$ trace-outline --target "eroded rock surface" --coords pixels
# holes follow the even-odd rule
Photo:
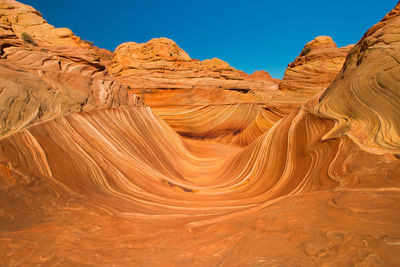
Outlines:
[[[195,61],[169,39],[155,39],[145,44],[128,43],[120,46],[114,54],[88,46],[33,45],[12,37],[12,27],[1,41],[0,78],[1,127],[0,156],[0,265],[125,266],[180,266],[398,266],[400,249],[400,166],[398,136],[400,97],[398,83],[398,36],[400,3],[383,20],[370,29],[352,49],[337,79],[323,92],[311,91],[305,103],[288,98],[278,105],[270,97],[279,84],[265,73],[246,75],[219,60]],[[12,1],[2,0],[0,7],[7,10],[32,9]],[[251,94],[229,89],[235,84],[251,90]],[[142,89],[143,96],[139,103],[136,96]],[[194,83],[192,100],[187,96]]]
[[[297,58],[293,62],[288,65],[283,78],[279,85],[279,89],[274,96],[274,100],[279,101],[288,101],[299,102],[301,103],[318,93],[326,89],[338,74],[342,67],[348,53],[353,45],[338,48],[330,36],[319,36],[305,45],[305,46]]]
[[[400,7],[398,5],[377,24],[367,31],[363,37],[351,51],[341,72],[336,79],[320,97],[319,111],[326,116],[335,119],[337,123],[328,136],[348,135],[366,148],[383,153],[389,151],[400,155],[400,108],[398,100],[400,96],[400,67],[399,63],[400,55]]]
[[[110,71],[121,83],[128,84],[135,93],[142,95],[145,104],[152,107],[156,106],[194,104],[206,104],[219,102],[226,103],[250,102],[263,101],[271,97],[272,92],[277,88],[277,82],[271,78],[266,80],[266,75],[261,76],[250,76],[231,67],[228,63],[216,58],[201,61],[193,59],[172,40],[165,38],[155,38],[146,43],[140,44],[131,42],[122,44],[116,48],[115,53]]]
[[[239,145],[243,144],[243,139],[247,139],[252,141],[269,128],[276,120],[281,118],[280,112],[263,115],[264,103],[270,100],[280,81],[272,78],[267,72],[260,72],[249,75],[233,68],[228,63],[216,58],[201,61],[193,59],[174,42],[166,38],[155,38],[146,43],[140,44],[131,42],[122,44],[116,48],[110,71],[119,82],[129,87],[131,92],[137,94],[145,105],[150,106],[155,113],[163,119],[178,132],[184,136],[195,138],[217,139],[222,142],[234,143]],[[260,123],[252,133],[245,136],[236,136],[249,126],[257,118]],[[251,141],[245,141],[246,145]]]
[[[44,21],[39,12],[30,7],[11,0],[2,0],[0,7],[1,20],[4,24],[0,27],[1,33],[0,46],[0,133],[3,135],[20,129],[36,122],[45,121],[57,116],[79,111],[97,108],[108,108],[133,104],[137,101],[135,96],[127,90],[128,88],[114,80],[107,70],[112,53],[91,46],[82,42],[79,37],[69,34],[60,35],[60,29],[55,28]],[[32,41],[23,40],[22,33],[27,34]]]

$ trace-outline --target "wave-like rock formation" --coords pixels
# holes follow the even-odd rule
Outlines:
[[[260,112],[265,102],[271,99],[279,84],[279,80],[273,78],[265,71],[256,72],[250,75],[231,67],[228,63],[216,58],[201,61],[193,59],[172,40],[165,38],[155,38],[146,43],[141,44],[130,42],[122,44],[116,48],[110,71],[119,82],[129,87],[129,91],[139,96],[145,105],[152,107],[153,111],[177,131],[183,135],[195,138],[218,138],[222,142],[231,142],[239,144],[240,142],[232,141],[232,136],[236,135],[245,129],[256,117],[263,118]],[[274,118],[282,111],[268,116]],[[258,135],[247,137],[254,140]],[[268,124],[268,120],[262,124]],[[259,133],[256,129],[253,133]],[[266,127],[257,127],[258,129]]]
[[[228,63],[216,58],[201,61],[193,59],[173,41],[166,38],[155,38],[146,43],[141,44],[130,42],[122,44],[116,48],[110,71],[121,83],[128,84],[131,90],[142,97],[143,102],[150,107],[162,105],[175,105],[199,103],[203,104],[221,102],[227,103],[264,101],[271,97],[272,93],[277,87],[277,81],[266,75],[255,74],[248,75],[231,67]]]
[[[348,53],[352,46],[352,45],[344,47],[338,48],[332,38],[327,36],[319,36],[305,45],[305,46],[297,58],[293,62],[288,65],[283,78],[279,85],[279,89],[274,96],[274,100],[283,102],[288,101],[297,102],[300,104],[311,97],[327,88],[338,74],[342,67]]]
[[[400,108],[398,100],[400,96],[400,67],[399,63],[400,55],[400,34],[398,30],[400,26],[399,5],[394,10],[387,14],[380,23],[369,29],[363,37],[351,51],[341,72],[336,79],[322,95],[320,99],[319,111],[326,116],[336,120],[337,124],[327,136],[347,135],[366,148],[372,149],[376,152],[389,152],[400,154]]]
[[[398,32],[400,9],[399,3],[385,18],[371,29],[352,50],[340,74],[328,89],[288,112],[268,100],[278,85],[265,74],[244,75],[218,60],[201,62],[193,60],[169,39],[155,39],[146,44],[127,43],[118,48],[111,63],[101,59],[97,48],[86,46],[49,46],[42,52],[43,46],[3,38],[1,66],[13,75],[4,75],[0,99],[5,106],[1,120],[6,122],[0,141],[0,265],[125,266],[247,266],[399,266],[400,240],[400,164],[397,139],[399,95],[397,73]],[[1,0],[0,9],[31,9],[13,1]],[[250,87],[251,95],[228,89],[235,84]],[[188,85],[197,82],[192,101],[187,97]],[[21,96],[30,99],[14,106],[15,101],[7,100],[12,91],[14,100]],[[71,51],[96,54],[92,60]],[[37,113],[33,100],[45,107]],[[182,100],[168,105],[166,101],[174,98]],[[39,86],[45,82],[47,92]]]
[[[2,23],[0,27],[0,71],[0,133],[4,134],[15,131],[36,122],[48,120],[58,115],[96,108],[108,108],[133,104],[138,101],[126,86],[120,84],[107,72],[107,53],[82,42],[79,37],[74,36],[70,30],[55,28],[44,21],[39,12],[32,8],[11,0],[2,0],[0,8],[0,14]],[[58,34],[61,32],[68,32],[69,34]]]

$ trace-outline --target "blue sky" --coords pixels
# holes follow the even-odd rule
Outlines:
[[[104,0],[21,0],[20,2],[33,6],[40,11],[48,22],[57,27],[67,27],[83,39],[91,40],[99,47],[113,50],[121,43],[129,41],[144,42],[156,37],[166,37],[172,39],[192,57],[200,60],[216,57],[228,62],[231,66],[249,73],[262,69],[268,71],[273,77],[282,78],[285,68],[300,52],[305,44],[319,35],[329,35],[340,46],[356,43],[368,29],[377,22],[397,4],[398,0],[347,0],[325,1],[318,0],[300,1],[277,0],[269,1],[249,0],[245,1],[227,0],[121,0],[108,1]]]

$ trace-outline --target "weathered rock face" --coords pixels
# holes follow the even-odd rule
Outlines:
[[[336,120],[337,124],[327,136],[340,136],[345,135],[349,136],[359,143],[375,151],[389,152],[400,154],[400,106],[398,100],[400,96],[400,67],[399,63],[400,55],[400,8],[398,4],[383,20],[371,28],[350,52],[342,70],[337,78],[321,96],[319,108],[321,113]]]
[[[398,174],[399,162],[393,155],[378,156],[361,150],[348,137],[321,142],[320,137],[331,128],[333,121],[317,117],[304,110],[286,117],[271,131],[246,148],[240,149],[209,143],[196,143],[183,140],[169,127],[144,107],[128,107],[109,110],[100,110],[71,115],[33,126],[1,140],[0,193],[2,215],[0,219],[3,253],[11,256],[1,258],[5,263],[28,264],[60,262],[65,265],[102,264],[128,265],[132,263],[159,265],[177,265],[184,262],[214,265],[224,260],[230,265],[239,262],[243,265],[255,265],[262,257],[268,263],[300,263],[312,266],[331,263],[352,265],[372,262],[398,264],[398,248],[391,245],[398,240],[400,217],[394,210],[399,200],[398,190],[400,183]],[[23,247],[34,253],[22,257],[19,253]],[[265,246],[272,246],[273,250],[265,250]],[[387,173],[386,179],[378,179]],[[369,243],[378,244],[370,248]],[[355,161],[361,158],[366,162]]]
[[[116,48],[115,55],[113,62],[114,63],[111,72],[117,75],[123,75],[127,72],[128,74],[135,70],[145,69],[146,70],[174,70],[175,65],[174,62],[191,62],[191,59],[188,54],[179,47],[176,43],[169,39],[165,38],[160,38],[156,39],[153,39],[146,43],[142,44],[131,42],[122,44]]]
[[[17,130],[36,122],[50,119],[56,116],[84,110],[90,110],[96,108],[108,108],[126,105],[135,103],[135,97],[122,85],[115,81],[112,76],[108,74],[106,68],[110,63],[110,53],[83,43],[73,34],[60,36],[59,31],[45,22],[39,13],[32,8],[13,1],[2,0],[0,7],[1,17],[4,25],[0,27],[3,36],[0,40],[0,136]],[[28,33],[32,41],[20,40],[22,32]]]
[[[40,46],[72,46],[90,47],[90,45],[83,42],[79,37],[75,36],[71,30],[67,28],[56,28],[45,21],[40,12],[31,7],[13,0],[0,0],[0,38],[8,38],[19,39],[22,41],[27,38],[31,39],[32,41]],[[24,38],[22,35],[29,36]]]
[[[278,81],[274,79],[266,72],[261,72],[250,75],[233,68],[227,63],[216,58],[201,61],[192,59],[174,42],[166,38],[157,38],[143,44],[130,42],[122,44],[116,48],[110,71],[119,82],[129,87],[131,92],[140,96],[141,100],[178,132],[185,136],[195,138],[210,138],[225,137],[219,141],[230,142],[234,139],[244,139],[237,135],[247,127],[258,117],[258,121],[266,117],[261,115],[262,107],[272,96],[277,87]],[[245,138],[253,141],[261,133],[260,129],[270,128],[264,126],[272,123],[268,120],[250,137]],[[279,117],[275,115],[267,116],[275,122]],[[243,142],[232,141],[238,144]]]
[[[248,76],[218,60],[194,61],[169,39],[153,40],[150,45],[128,44],[125,58],[117,52],[110,66],[110,53],[85,46],[36,46],[9,37],[1,39],[0,82],[1,125],[5,127],[0,142],[0,265],[124,266],[137,265],[166,266],[256,266],[260,265],[307,266],[399,266],[400,240],[400,168],[398,136],[399,76],[398,43],[400,3],[381,22],[374,26],[352,50],[339,76],[328,89],[295,108],[287,115],[271,103],[256,103],[259,91],[251,89],[254,95],[244,102],[243,92],[229,92],[226,81],[250,86],[275,83],[264,72]],[[132,87],[135,80],[145,85],[144,78],[153,83],[161,99],[149,97],[150,103],[159,103],[151,108],[136,103]],[[184,92],[193,79],[203,84],[207,79],[213,91],[205,98],[207,87],[199,87],[193,97],[202,100],[197,105],[169,86],[175,82]],[[186,103],[169,106],[162,94],[169,90]],[[198,140],[181,137],[213,137]],[[168,90],[157,88],[157,84],[164,84]]]
[[[320,36],[305,45],[305,46],[297,58],[293,62],[288,65],[283,78],[279,85],[279,90],[275,93],[274,100],[279,101],[286,101],[303,102],[314,95],[326,89],[338,74],[342,67],[348,53],[352,46],[352,45],[340,48],[336,46],[331,37],[325,36]]]
[[[249,75],[248,76],[245,72],[243,76],[245,80],[253,80],[258,81],[256,80],[272,81],[278,84],[280,83],[280,80],[278,79],[272,78],[270,74],[267,72],[263,70],[259,71],[256,71],[253,73]]]
[[[187,53],[177,46],[175,42],[166,38],[157,38],[143,44],[139,44],[131,42],[122,44],[116,48],[110,72],[122,83],[129,85],[132,91],[142,95],[145,104],[151,106],[179,105],[190,104],[203,104],[219,102],[229,103],[250,102],[261,102],[271,97],[272,93],[278,86],[273,79],[260,78],[246,79],[248,75],[231,67],[228,63],[216,58],[201,61],[191,59]]]

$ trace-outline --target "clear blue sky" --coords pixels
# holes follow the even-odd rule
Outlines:
[[[397,4],[398,0],[339,0],[331,1],[311,0],[307,1],[283,0],[266,1],[256,0],[147,0],[31,0],[20,0],[25,4],[31,5],[40,11],[48,22],[57,27],[67,27],[83,39],[91,40],[99,47],[113,51],[119,44],[127,41],[144,42],[156,37],[166,37],[172,39],[193,58],[203,59],[216,57],[228,62],[231,66],[249,73],[262,69],[268,71],[273,77],[282,78],[285,68],[300,52],[305,44],[319,35],[329,35],[340,46],[356,43],[369,28],[379,20]]]

